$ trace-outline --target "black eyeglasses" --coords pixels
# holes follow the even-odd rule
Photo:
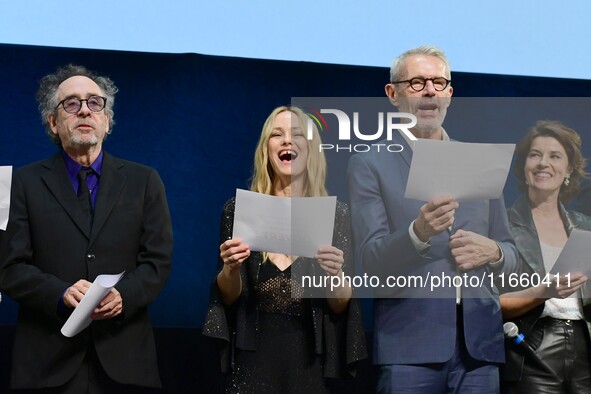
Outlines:
[[[392,84],[409,83],[411,89],[417,92],[421,92],[425,88],[427,81],[432,81],[435,91],[442,91],[448,87],[451,81],[443,77],[429,78],[416,77],[409,80],[397,81],[392,82]]]
[[[75,114],[79,112],[82,107],[82,102],[86,102],[88,109],[93,112],[99,112],[105,108],[107,99],[108,98],[104,97],[94,95],[89,97],[86,99],[81,99],[73,97],[67,98],[58,103],[56,110],[60,105],[63,107],[64,111],[70,114]]]

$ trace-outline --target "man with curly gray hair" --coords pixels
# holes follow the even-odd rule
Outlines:
[[[13,352],[11,387],[35,392],[68,393],[108,393],[151,392],[161,386],[157,364],[155,346],[147,307],[160,293],[170,273],[173,244],[171,222],[163,184],[157,172],[149,167],[114,157],[103,150],[103,142],[112,129],[114,116],[113,108],[117,88],[110,79],[76,65],[68,65],[42,78],[37,96],[42,120],[48,134],[60,150],[53,157],[23,167],[14,172],[9,222],[6,232],[0,235],[0,289],[16,301],[20,306]],[[61,335],[60,329],[100,274],[122,274],[123,278],[100,302],[93,312],[90,326],[71,338]]]
[[[103,93],[105,101],[104,114],[109,118],[109,127],[106,132],[105,139],[107,134],[110,134],[114,124],[114,111],[113,111],[115,96],[118,90],[113,81],[106,77],[97,75],[91,71],[82,66],[70,64],[60,68],[55,73],[47,75],[42,78],[39,89],[37,93],[37,100],[42,122],[50,138],[56,145],[61,146],[61,141],[58,135],[53,132],[50,120],[51,117],[61,103],[58,103],[58,89],[61,83],[73,76],[83,76],[88,78],[96,83]]]

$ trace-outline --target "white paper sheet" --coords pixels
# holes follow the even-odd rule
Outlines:
[[[418,139],[414,144],[413,156],[405,194],[405,198],[427,201],[434,197],[444,195],[452,195],[456,201],[463,201],[500,198],[506,181],[515,147],[515,144],[492,144],[466,143],[450,141],[439,141],[424,139]]]
[[[320,246],[331,246],[332,242],[336,204],[336,197],[279,197],[237,189],[233,233],[233,237],[237,237],[249,245],[251,250],[279,253],[313,258]]]
[[[587,231],[578,229],[573,229],[568,240],[554,265],[551,270],[551,273],[557,273],[561,275],[569,273],[583,273],[589,277],[591,273],[591,231]]]
[[[93,311],[99,303],[116,284],[120,280],[124,273],[109,275],[105,274],[97,276],[92,285],[61,329],[61,333],[67,337],[73,337],[89,326],[92,321],[91,316]]]
[[[9,216],[10,204],[11,185],[12,175],[12,166],[0,166],[0,230],[6,230],[7,225]]]

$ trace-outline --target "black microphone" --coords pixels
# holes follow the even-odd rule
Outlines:
[[[504,334],[506,338],[511,340],[517,347],[523,350],[527,357],[528,357],[538,365],[542,369],[546,372],[553,376],[557,381],[563,381],[546,362],[539,357],[531,347],[525,340],[525,336],[521,333],[519,333],[519,330],[516,324],[512,322],[508,322],[503,325]]]

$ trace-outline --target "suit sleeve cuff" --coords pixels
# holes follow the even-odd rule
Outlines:
[[[67,320],[69,316],[72,312],[74,310],[72,310],[66,306],[64,300],[64,296],[67,290],[66,288],[62,294],[59,299],[57,305],[57,315],[61,318],[65,320]]]
[[[428,249],[430,247],[429,240],[426,242],[421,241],[418,237],[414,231],[414,225],[415,221],[410,222],[409,230],[409,234],[412,241],[413,245],[417,251],[421,254],[424,254]]]
[[[504,254],[503,250],[499,244],[497,242],[497,247],[499,248],[500,254],[500,259],[494,262],[489,263],[489,266],[492,271],[498,271],[503,267],[504,259]]]

